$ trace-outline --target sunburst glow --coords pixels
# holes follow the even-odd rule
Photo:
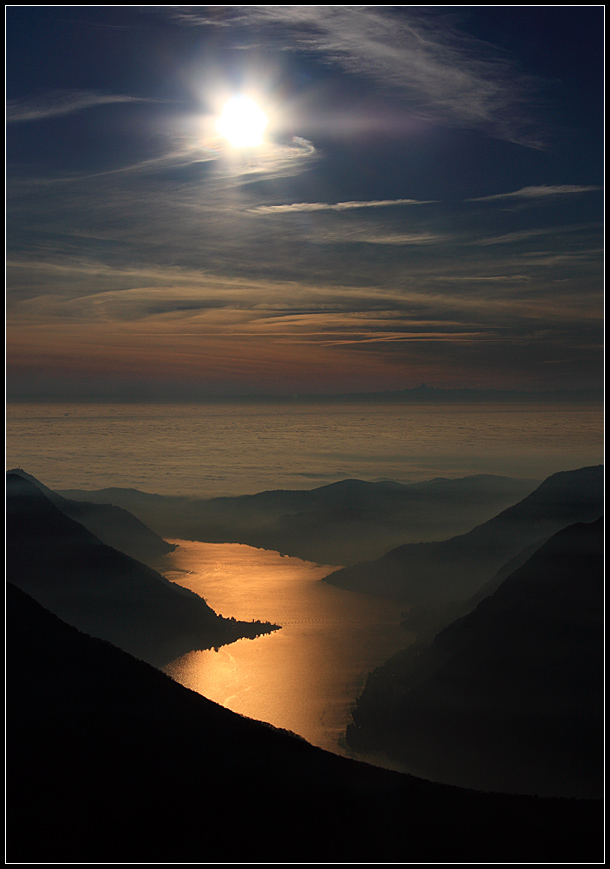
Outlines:
[[[222,113],[217,122],[217,130],[229,143],[233,148],[246,148],[260,146],[264,140],[264,133],[269,119],[253,99],[243,96],[238,96],[228,101],[225,105]]]

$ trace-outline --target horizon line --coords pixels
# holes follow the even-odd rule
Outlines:
[[[546,400],[553,399],[579,401],[594,401],[603,400],[605,393],[604,387],[582,388],[561,387],[549,389],[500,389],[496,387],[436,387],[423,383],[416,387],[368,392],[314,393],[304,393],[294,392],[276,393],[175,395],[171,396],[159,395],[68,395],[5,395],[6,404],[155,404],[234,403],[265,402],[270,403],[376,401],[440,399],[444,400],[485,399]]]

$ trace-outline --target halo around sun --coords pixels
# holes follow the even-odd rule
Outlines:
[[[217,130],[228,142],[233,148],[246,148],[260,146],[264,140],[264,132],[268,122],[268,118],[254,100],[245,96],[238,96],[229,100],[224,106],[222,113],[217,121]]]

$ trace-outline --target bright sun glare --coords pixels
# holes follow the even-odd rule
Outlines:
[[[240,96],[229,100],[225,105],[222,113],[217,122],[217,128],[220,133],[229,143],[233,148],[243,148],[254,147],[262,144],[264,139],[264,131],[268,122],[267,116],[251,98]]]

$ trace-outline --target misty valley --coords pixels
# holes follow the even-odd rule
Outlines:
[[[54,773],[68,782],[80,763],[64,742],[84,714],[93,735],[110,716],[121,743],[152,700],[142,700],[141,686],[116,689],[116,664],[102,662],[107,650],[86,653],[104,673],[99,689],[68,635],[29,608],[35,602],[85,634],[108,642],[238,716],[235,726],[258,720],[304,740],[334,754],[383,767],[377,774],[399,775],[399,789],[423,780],[460,802],[479,794],[492,809],[497,799],[510,799],[518,815],[522,800],[536,798],[550,819],[558,807],[596,807],[602,795],[603,575],[603,468],[594,465],[536,481],[481,475],[449,480],[441,478],[410,485],[347,480],[310,490],[275,490],[251,496],[209,499],[154,495],[129,489],[53,491],[20,468],[7,473],[7,578],[11,586],[8,611],[10,780],[14,791],[12,811],[17,818],[32,811],[31,787],[14,785],[28,768],[47,813],[49,758],[33,760],[25,735],[31,733],[39,698],[46,695],[45,718],[73,719],[67,733],[46,735],[65,748],[64,765]],[[153,751],[148,763],[165,768],[177,747],[159,747],[157,711],[141,730],[141,738]],[[216,749],[226,760],[225,734],[215,733]],[[182,700],[174,701],[176,720],[185,727]],[[116,756],[122,759],[112,775],[123,779],[124,744]],[[326,789],[323,759],[322,766],[315,792]],[[300,796],[314,798],[311,781]],[[168,686],[155,691],[160,704]],[[348,787],[340,773],[336,787]],[[395,858],[397,843],[387,844]]]

